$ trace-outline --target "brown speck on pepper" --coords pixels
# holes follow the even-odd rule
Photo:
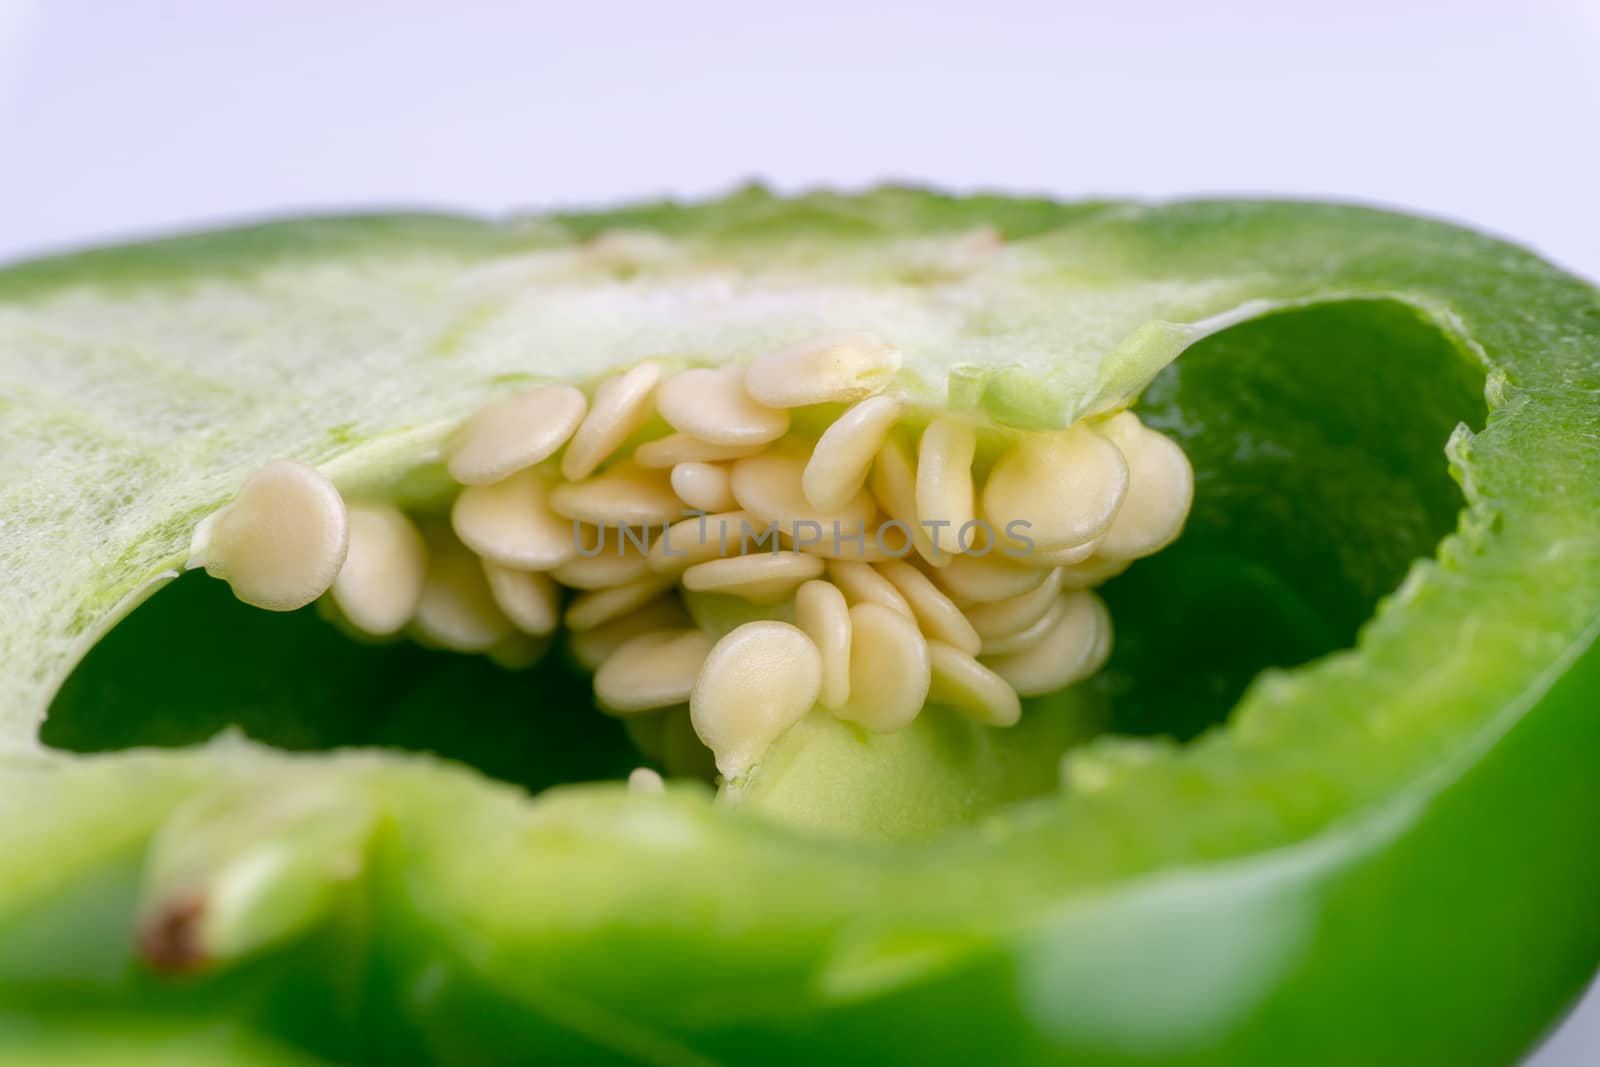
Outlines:
[[[140,954],[147,963],[157,970],[171,974],[192,973],[202,968],[207,961],[199,943],[200,923],[205,911],[206,902],[201,894],[190,894],[175,898],[140,925],[135,936]]]

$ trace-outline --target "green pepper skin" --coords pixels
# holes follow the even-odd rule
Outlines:
[[[754,190],[717,203],[556,220],[574,240],[618,224],[738,243],[813,234],[840,243],[993,224],[1057,262],[1065,285],[1086,277],[1217,286],[1214,304],[1184,313],[1248,317],[1355,300],[1411,309],[1484,370],[1490,413],[1485,427],[1453,437],[1449,459],[1468,503],[1459,529],[1384,602],[1351,651],[1257,679],[1222,730],[1130,760],[1091,744],[1099,773],[1069,782],[1062,793],[920,845],[807,838],[679,787],[656,799],[601,785],[555,789],[537,797],[428,758],[353,753],[289,756],[225,738],[202,749],[80,757],[20,746],[0,759],[0,1049],[7,1062],[94,1062],[87,1043],[151,1060],[182,1040],[209,1044],[216,1063],[369,1062],[976,1062],[1205,1065],[1510,1064],[1553,1024],[1600,962],[1600,776],[1600,519],[1600,292],[1515,247],[1444,224],[1350,206],[1239,202],[1072,206],[884,190],[861,197],[778,200]],[[0,311],[68,286],[162,285],[364,248],[448,246],[467,258],[500,250],[511,232],[462,220],[297,223],[25,265],[0,274]],[[184,893],[238,883],[247,868],[259,887],[203,937],[182,925]],[[314,850],[279,814],[289,797],[320,811],[369,813]],[[0,655],[0,687],[31,670]],[[0,376],[26,352],[0,339]],[[187,521],[174,524],[158,562],[179,550]],[[1403,421],[1407,397],[1373,398]],[[40,688],[16,681],[18,700],[40,700]],[[18,553],[33,530],[4,534]]]

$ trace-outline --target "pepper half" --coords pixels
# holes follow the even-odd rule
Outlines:
[[[617,1062],[1509,1063],[1548,1027],[1600,961],[1600,833],[1590,755],[1600,747],[1600,292],[1513,246],[1441,223],[1354,207],[1291,203],[1065,204],[885,189],[855,197],[741,192],[721,201],[495,223],[434,216],[295,221],[25,263],[0,274],[0,566],[9,578],[0,649],[0,1041],[8,1062],[125,1063],[166,1055],[219,1064]],[[313,616],[243,618],[189,577],[135,609],[184,564],[193,529],[274,456],[305,459],[350,493],[426,502],[439,487],[419,461],[476,408],[536,381],[576,381],[661,354],[749,349],[778,327],[881,327],[907,349],[912,391],[943,408],[1044,430],[1128,403],[1186,449],[1195,467],[1195,513],[1177,545],[1105,586],[1120,641],[1104,676],[1042,703],[1107,733],[1058,739],[1066,758],[1002,771],[920,823],[906,793],[959,792],[986,761],[987,743],[931,725],[917,752],[876,753],[826,736],[787,736],[742,807],[689,784],[646,795],[609,784],[543,785],[626,774],[629,758],[575,721],[589,697],[555,666],[538,682],[436,659],[386,703],[385,734],[371,733],[369,683],[389,651],[352,648],[352,670],[324,655]],[[355,741],[408,743],[487,769],[389,751],[284,752]],[[275,746],[226,735],[199,747],[149,750],[233,722]],[[840,824],[862,810],[895,812],[887,831]],[[683,277],[667,304],[633,298]]]

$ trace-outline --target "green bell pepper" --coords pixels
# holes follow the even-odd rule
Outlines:
[[[1068,204],[885,189],[855,197],[741,192],[721,201],[501,222],[425,216],[292,221],[25,263],[0,272],[0,561],[9,583],[0,630],[0,1059],[7,1063],[1003,1062],[1097,1064],[1503,1064],[1521,1055],[1574,998],[1600,961],[1600,780],[1589,766],[1600,736],[1600,291],[1511,245],[1441,223],[1355,207],[1297,203]],[[177,573],[195,525],[277,454],[313,462],[347,492],[426,502],[438,487],[423,458],[465,414],[530,380],[578,380],[649,354],[744,351],[772,325],[751,312],[696,320],[694,294],[769,283],[789,320],[824,327],[843,307],[909,342],[926,396],[1018,426],[1051,427],[1126,401],[1184,446],[1196,468],[1196,509],[1179,544],[1106,586],[1120,644],[1101,678],[1028,708],[1028,745],[938,720],[894,745],[867,746],[814,724],[783,739],[744,804],[688,783],[651,797],[608,784],[636,759],[557,656],[528,677],[436,652],[347,644],[313,616],[251,613],[196,576],[132,609]],[[968,264],[972,242],[1004,243],[1003,267]],[[619,230],[637,250],[611,259]]]

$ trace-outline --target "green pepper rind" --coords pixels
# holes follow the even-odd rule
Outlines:
[[[497,1062],[533,1046],[662,1063],[742,1060],[882,1059],[1196,1063],[1505,1062],[1529,1045],[1600,961],[1600,842],[1589,754],[1600,748],[1600,651],[1600,292],[1518,248],[1444,224],[1355,207],[1251,202],[1016,207],[889,189],[862,197],[777,198],[749,190],[726,201],[496,226],[441,219],[299,223],[21,266],[0,275],[0,305],[64,287],[171,284],[280,257],[315,263],[353,249],[426,247],[467,262],[484,250],[580,239],[615,226],[695,235],[722,248],[773,240],[866,245],[886,234],[958,232],[994,217],[1070,283],[1106,277],[1209,294],[1194,309],[1226,317],[1349,299],[1397,301],[1414,308],[1483,364],[1491,416],[1480,432],[1458,431],[1449,457],[1468,501],[1459,529],[1387,599],[1352,651],[1257,680],[1225,728],[966,831],[913,847],[801,837],[681,790],[653,800],[601,786],[555,790],[536,799],[427,759],[355,754],[295,758],[239,745],[85,758],[22,750],[7,758],[0,794],[0,1006],[112,1012],[133,1003],[177,1008],[195,994],[105,958],[110,942],[130,961],[136,907],[127,890],[148,839],[181,801],[247,778],[264,798],[309,779],[356,791],[384,814],[344,895],[311,930],[269,945],[238,966],[268,988],[307,974],[306,954],[361,959],[316,979],[340,1006],[304,1047],[334,1058],[424,1048],[443,1061]],[[236,970],[222,967],[211,1005],[278,1035],[281,1022]],[[48,683],[0,654],[0,677],[32,707],[0,707],[0,716],[35,720]],[[128,604],[126,588],[84,620],[77,648]],[[176,515],[152,564],[166,560],[194,516]],[[1310,760],[1341,775],[1302,789]]]

